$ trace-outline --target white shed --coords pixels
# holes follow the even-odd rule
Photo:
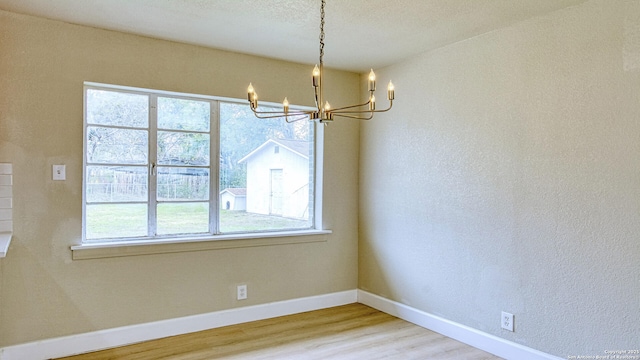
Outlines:
[[[246,210],[246,188],[227,188],[220,192],[220,208],[228,210]]]
[[[246,162],[247,166],[246,211],[254,213],[280,216],[299,219],[308,219],[309,213],[309,190],[310,168],[309,156],[311,143],[306,141],[282,140],[271,140],[265,142],[243,158],[238,163]]]

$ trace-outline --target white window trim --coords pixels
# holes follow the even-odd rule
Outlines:
[[[314,212],[312,229],[238,233],[197,236],[174,236],[165,238],[143,239],[127,238],[105,241],[93,240],[70,246],[74,260],[168,253],[209,250],[317,242],[325,242],[327,236],[333,231],[322,228],[323,179],[324,149],[324,127],[316,124],[314,130],[315,141],[314,178]],[[200,98],[208,100],[241,103],[240,99],[142,88],[92,82],[84,82],[84,88],[91,87],[96,87],[121,91],[148,92],[159,95]],[[84,187],[86,173],[86,139],[83,138],[83,153],[82,230],[84,235],[86,227],[85,207],[86,203]],[[211,140],[211,147],[219,151],[219,136],[214,136]],[[211,169],[216,171],[216,176],[219,172],[218,163],[212,164]],[[83,116],[86,120],[86,101],[83,99]],[[83,136],[86,137],[86,123],[83,119]],[[262,102],[266,105],[278,106],[281,104]],[[219,181],[212,181],[216,189]],[[87,93],[83,89],[83,96]]]
[[[79,260],[142,255],[160,254],[182,252],[215,250],[251,247],[297,244],[327,241],[327,235],[332,234],[332,230],[296,230],[276,232],[250,233],[218,235],[203,237],[194,237],[174,238],[166,240],[151,240],[107,242],[94,242],[71,246],[73,260]]]

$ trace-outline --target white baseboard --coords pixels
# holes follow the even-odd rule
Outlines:
[[[561,358],[500,338],[452,321],[427,313],[411,307],[379,296],[362,290],[357,290],[357,296],[358,302],[446,336],[508,360],[563,360]]]
[[[0,349],[0,360],[45,359],[68,356],[177,335],[237,324],[321,309],[358,302],[472,346],[508,360],[562,360],[562,359],[480,331],[361,290],[350,290],[341,292],[264,304],[141,324],[122,327],[10,346]]]
[[[242,323],[343,305],[357,302],[357,290],[350,290],[341,292],[276,302],[172,319],[128,326],[63,337],[44,340],[0,348],[0,360],[45,359],[68,356],[141,342],[166,337]]]

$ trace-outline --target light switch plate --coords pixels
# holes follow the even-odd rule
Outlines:
[[[62,180],[66,180],[66,166],[64,165],[53,165],[52,171],[53,175],[52,177],[53,179],[58,181]]]

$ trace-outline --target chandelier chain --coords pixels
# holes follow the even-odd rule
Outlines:
[[[320,34],[319,38],[320,42],[319,55],[319,62],[322,66],[323,62],[324,48],[324,42],[325,34],[324,30],[325,18],[325,0],[322,0],[321,5],[321,13],[320,30]]]

